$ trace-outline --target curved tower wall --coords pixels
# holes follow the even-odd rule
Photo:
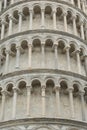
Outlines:
[[[41,1],[35,0],[0,0],[0,114],[0,130],[11,130],[28,129],[26,130],[35,129],[42,129],[46,130],[50,129],[73,130],[87,130],[87,53],[87,4],[86,0],[39,0]]]

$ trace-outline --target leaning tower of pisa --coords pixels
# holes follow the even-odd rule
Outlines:
[[[87,130],[87,1],[85,0],[0,0],[0,130]]]

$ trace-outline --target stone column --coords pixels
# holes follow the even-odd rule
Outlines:
[[[33,25],[32,27],[33,23],[33,10],[30,10],[30,20],[29,29],[32,30],[32,29]]]
[[[76,1],[78,2],[78,8],[81,9],[80,0]]]
[[[71,0],[71,4],[74,4],[74,2],[75,1]]]
[[[56,28],[56,10],[57,9],[53,10],[53,26],[55,30]]]
[[[68,71],[72,70],[70,68],[70,56],[69,52],[70,46],[68,46],[65,48],[66,50],[67,61],[67,65]]]
[[[7,73],[9,69],[8,70],[9,65],[9,61],[10,51],[8,48],[6,51],[6,56],[5,69],[5,73]]]
[[[69,92],[69,96],[70,104],[70,108],[71,118],[72,118],[76,117],[74,115],[74,109],[73,96],[73,88],[69,88],[68,90]]]
[[[17,46],[16,49],[16,69],[20,68],[19,67],[20,61],[20,46]]]
[[[11,4],[14,4],[14,0],[11,0]]]
[[[22,12],[20,12],[18,13],[19,17],[19,23],[18,28],[18,32],[21,32],[22,28]]]
[[[80,57],[79,53],[81,52],[78,50],[76,50],[77,63],[78,71],[79,74],[81,74],[81,66]]]
[[[61,116],[61,112],[60,99],[60,86],[56,86],[55,88],[56,94],[56,103],[57,113],[57,117],[60,117]]]
[[[67,19],[66,15],[67,17],[67,12],[64,12],[63,16],[64,14],[63,18],[64,16],[64,31],[67,32]]]
[[[10,14],[9,19],[9,30],[8,35],[11,35],[12,33],[12,21],[13,23],[12,18],[12,14]]]
[[[4,0],[4,10],[7,6],[7,0]]]
[[[85,107],[84,96],[84,91],[80,91],[81,100],[82,112],[82,120],[85,121],[86,121],[86,120],[85,113],[86,115],[85,111]]]
[[[73,32],[76,36],[77,35],[76,22],[76,16],[73,16]]]
[[[30,116],[30,107],[31,95],[31,91],[32,87],[31,86],[27,86],[27,116]]]
[[[0,11],[1,13],[2,5],[2,1],[0,0]]]
[[[2,25],[1,28],[1,41],[4,37],[5,29],[5,24],[4,19],[2,19],[1,24]]]
[[[82,0],[82,9],[85,14],[85,2],[86,1]]]
[[[85,63],[85,67],[86,75],[87,77],[87,55],[85,55],[84,57]]]
[[[46,88],[44,84],[42,87],[42,116],[45,117],[46,113],[46,105],[45,92],[45,88]]]
[[[55,53],[54,51],[55,55],[55,60],[54,58],[55,62],[54,60],[55,65],[55,69],[58,69],[58,47],[57,49],[58,45],[56,44],[54,44],[54,49]]]
[[[83,21],[81,21],[81,26],[80,24],[81,32],[81,38],[84,39],[84,32]]]
[[[18,90],[15,86],[13,89],[13,104],[12,115],[12,119],[15,119],[16,117],[16,112],[17,100],[17,94]]]
[[[44,29],[45,27],[45,9],[41,9],[41,28]]]
[[[2,99],[1,112],[1,120],[4,120],[5,108],[6,95],[6,91],[4,89],[2,92]]]
[[[45,68],[45,42],[41,43],[42,55],[42,68]]]
[[[29,69],[33,68],[32,67],[31,65],[32,59],[32,45],[30,44],[28,44],[28,51],[29,49],[28,54],[28,61]]]

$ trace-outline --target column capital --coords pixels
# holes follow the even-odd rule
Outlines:
[[[29,49],[31,47],[32,49],[32,44],[28,44]]]
[[[84,96],[85,92],[84,90],[80,90],[79,93],[81,96]]]
[[[7,91],[6,90],[2,90],[1,93],[3,95],[7,95]]]
[[[68,90],[69,92],[73,92],[74,88],[73,87],[69,87]]]
[[[45,90],[46,89],[46,85],[44,84],[42,84],[41,87],[42,90]]]
[[[32,89],[32,86],[30,85],[26,85],[26,88],[30,90]]]
[[[60,85],[57,86],[57,84],[54,88],[55,91],[60,91]]]
[[[17,50],[21,49],[21,47],[22,46],[18,45],[16,47]]]
[[[63,16],[67,16],[67,11],[63,11]]]
[[[20,92],[20,89],[16,87],[13,87],[13,92],[18,93],[16,92]]]

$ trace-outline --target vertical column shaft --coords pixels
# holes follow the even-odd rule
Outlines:
[[[22,14],[23,13],[19,12],[19,23],[18,28],[18,32],[21,32],[22,28]]]
[[[81,91],[80,93],[81,99],[82,111],[82,120],[85,121],[86,120],[85,117],[85,108],[84,95],[84,90],[83,92]]]
[[[67,14],[68,13],[64,13],[64,31],[67,32],[67,16],[66,18]]]
[[[55,87],[56,95],[56,103],[57,107],[56,105],[57,111],[57,116],[60,117],[61,116],[61,112],[60,109],[61,111],[60,100],[60,87],[55,86],[57,87]]]
[[[16,53],[16,68],[19,68],[19,65],[20,61],[19,63],[20,59],[20,46],[17,46],[16,49],[17,50]]]
[[[87,55],[84,56],[85,61],[85,65],[86,77],[87,75]]]
[[[76,53],[77,61],[78,73],[81,74],[81,64],[80,59],[79,50],[77,50]]]
[[[42,68],[46,67],[45,66],[45,43],[42,43],[41,48],[42,46]]]
[[[9,16],[9,35],[13,34],[12,33],[12,18],[13,17]]]
[[[73,16],[73,31],[75,35],[77,35],[76,24],[76,18],[77,17]]]
[[[4,120],[5,108],[6,95],[6,91],[2,91],[2,100],[1,113],[1,120]]]
[[[9,65],[9,56],[10,50],[6,50],[6,59],[5,70],[6,74],[7,73]]]
[[[69,88],[69,94],[70,104],[71,116],[73,119],[74,117],[74,109],[73,96],[73,88]]]
[[[30,30],[32,30],[33,20],[33,12],[34,11],[30,10],[30,25],[29,26]]]
[[[71,4],[74,4],[74,2],[75,1],[71,0]]]
[[[55,53],[55,60],[54,58],[55,62],[54,60],[55,65],[55,69],[58,69],[58,51],[57,44],[55,44],[54,47],[55,51],[54,49]]]
[[[69,51],[69,47],[66,47],[66,51],[67,61],[67,65],[69,72],[70,70],[70,58]]]
[[[53,11],[53,26],[55,30],[56,28],[56,11]]]
[[[76,1],[78,2],[78,8],[81,9],[81,7],[80,0]]]
[[[2,9],[2,1],[0,0],[0,13]]]
[[[4,10],[7,6],[7,0],[4,0]]]
[[[45,27],[45,10],[43,8],[41,11],[41,28],[44,29]]]
[[[17,88],[13,88],[14,92],[13,97],[13,107],[12,114],[12,118],[15,119],[16,117],[16,112],[17,100]]]
[[[46,109],[45,111],[46,108],[46,104],[45,97],[45,87],[42,87],[42,116],[44,117],[46,113]]]
[[[28,51],[29,49],[28,54],[28,59],[29,69],[31,69],[31,65],[32,55],[32,45],[30,43],[28,46]]]
[[[27,116],[30,116],[30,105],[31,93],[31,86],[27,86]]]
[[[81,38],[84,39],[84,33],[83,22],[81,22]]]
[[[5,29],[5,24],[3,20],[1,23],[2,24],[1,29],[1,39],[5,38],[4,37]]]

